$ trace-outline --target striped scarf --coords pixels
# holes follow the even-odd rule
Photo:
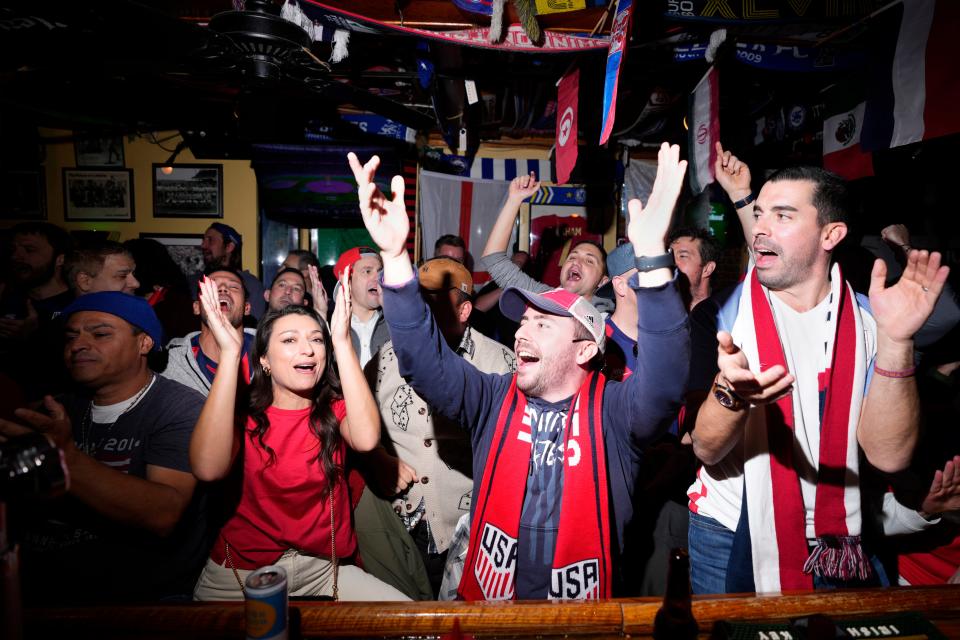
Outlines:
[[[552,599],[594,599],[611,597],[611,567],[609,498],[601,413],[605,377],[597,372],[588,376],[574,400],[564,430],[564,463],[559,525],[548,597]],[[475,494],[476,503],[472,518],[469,549],[458,591],[460,598],[467,600],[514,600],[520,519],[531,456],[531,433],[523,423],[527,399],[517,388],[515,374],[497,422],[479,489]]]
[[[864,393],[868,359],[862,316],[851,287],[842,278],[838,264],[833,266],[831,278],[828,342],[829,368],[819,374],[820,424],[803,424],[803,413],[799,411],[799,383],[794,385],[793,393],[764,408],[752,410],[744,433],[744,478],[754,578],[757,592],[813,589],[813,575],[844,580],[869,578],[871,567],[861,547],[861,518],[859,484],[859,451],[856,434]],[[778,365],[788,368],[766,288],[760,284],[755,270],[751,269],[742,291],[737,318],[732,331],[734,342],[741,346],[753,371],[764,371]],[[806,513],[795,463],[797,432],[820,428],[820,437],[814,522],[816,545],[810,553],[806,536]],[[791,352],[794,360],[815,355]]]

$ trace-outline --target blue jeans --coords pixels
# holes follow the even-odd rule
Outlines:
[[[734,533],[714,519],[691,512],[688,533],[688,550],[690,558],[690,570],[692,590],[694,594],[713,594],[726,593],[726,580],[728,563],[734,539]]]
[[[749,570],[751,575],[728,575],[730,571],[737,571],[730,567],[730,559],[734,544],[735,534],[717,521],[709,517],[691,513],[688,538],[692,590],[694,594],[711,594],[753,590],[747,586],[732,588],[728,585],[748,585],[752,582],[752,566]],[[886,586],[890,585],[886,572],[878,557],[873,554],[868,554],[875,575],[866,581],[855,580],[844,581],[813,575],[814,588],[819,590],[841,588],[852,588]],[[745,548],[741,551],[749,554],[749,549]]]

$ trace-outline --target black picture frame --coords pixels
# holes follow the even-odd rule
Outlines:
[[[223,218],[223,164],[180,164],[168,165],[153,163],[152,170],[153,215],[157,218]]]
[[[62,173],[64,212],[64,221],[103,221],[130,222],[135,221],[133,169],[87,169],[63,168]]]
[[[3,196],[0,200],[0,220],[29,220],[33,221],[46,220],[47,216],[46,204],[45,175],[43,169],[37,170],[9,170],[0,172],[0,192]]]
[[[125,157],[123,140],[122,136],[102,136],[80,134],[74,141],[75,161],[77,168],[89,168],[112,167],[121,168],[125,167]]]
[[[180,267],[184,274],[188,276],[195,273],[203,271],[205,267],[201,249],[203,234],[147,232],[141,232],[138,238],[154,240],[165,246],[173,259]]]

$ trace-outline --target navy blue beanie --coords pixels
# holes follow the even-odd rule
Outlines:
[[[146,300],[140,297],[116,291],[104,291],[79,296],[64,309],[60,315],[65,320],[74,313],[82,311],[95,311],[107,313],[117,316],[143,331],[153,339],[153,350],[161,350],[163,332],[161,324],[153,309]]]
[[[216,222],[211,224],[209,227],[219,232],[224,238],[225,242],[233,242],[238,248],[242,246],[242,235],[232,227],[223,223]]]

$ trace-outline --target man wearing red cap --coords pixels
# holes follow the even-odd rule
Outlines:
[[[352,301],[352,309],[351,334],[354,348],[363,367],[390,337],[381,309],[381,293],[378,279],[382,266],[382,261],[375,249],[361,246],[346,250],[338,259],[334,267],[334,271],[338,281],[349,266]]]
[[[638,274],[630,279],[638,300],[638,359],[636,371],[623,382],[607,381],[599,371],[604,343],[603,317],[587,299],[561,288],[539,294],[508,287],[500,299],[503,313],[521,322],[514,344],[519,366],[515,375],[483,374],[449,348],[418,292],[418,282],[404,246],[410,224],[403,204],[403,177],[392,179],[393,199],[389,201],[372,181],[380,159],[374,157],[364,167],[352,153],[348,157],[358,183],[361,211],[368,230],[380,249],[384,263],[383,286],[384,306],[402,376],[437,411],[469,430],[473,446],[474,486],[469,550],[458,592],[463,599],[594,599],[614,596],[614,561],[623,550],[623,530],[632,515],[632,489],[639,470],[641,447],[665,430],[681,404],[688,371],[689,340],[687,315],[672,276],[672,256],[666,252],[665,239],[687,164],[679,160],[679,147],[664,145],[660,150],[657,180],[646,208],[632,201],[628,235],[633,244]]]

